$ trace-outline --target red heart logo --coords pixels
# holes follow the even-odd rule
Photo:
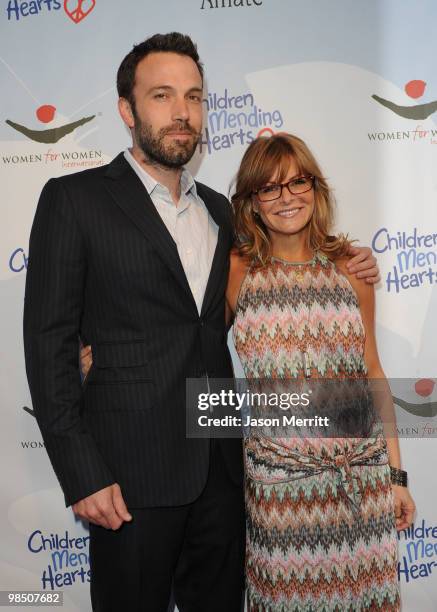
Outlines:
[[[73,22],[77,24],[87,17],[94,8],[96,4],[96,0],[64,0],[64,9],[66,13],[70,18]]]

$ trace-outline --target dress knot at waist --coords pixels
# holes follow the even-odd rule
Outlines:
[[[337,453],[333,456],[319,455],[309,451],[305,453],[281,446],[272,439],[255,436],[246,440],[246,472],[248,477],[255,482],[270,485],[283,484],[309,477],[328,471],[334,472],[336,485],[343,490],[355,510],[359,509],[361,503],[363,491],[363,484],[359,472],[352,469],[362,466],[388,465],[388,457],[384,437],[360,440],[357,445],[349,450]]]

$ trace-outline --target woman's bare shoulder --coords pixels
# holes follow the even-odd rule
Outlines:
[[[357,277],[355,273],[348,272],[346,265],[350,258],[346,256],[334,259],[335,266],[339,271],[342,274],[347,278],[350,284],[355,291],[359,300],[360,304],[369,304],[373,303],[374,297],[374,286],[365,282],[365,280]]]
[[[241,253],[237,247],[232,247],[230,254],[230,260],[231,266],[237,270],[241,269],[246,271],[250,265],[250,261],[248,257],[241,254]]]

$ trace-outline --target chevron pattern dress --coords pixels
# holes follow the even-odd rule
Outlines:
[[[344,612],[369,611],[393,612],[401,609],[397,573],[397,539],[386,443],[381,430],[375,429],[374,435],[358,438],[274,437],[251,431],[245,439],[247,527],[246,571],[248,606],[249,612]],[[348,379],[366,379],[364,356],[364,332],[357,297],[349,282],[323,254],[319,253],[309,262],[293,263],[274,258],[263,268],[250,267],[241,287],[235,315],[233,333],[235,346],[248,379],[302,379],[310,373],[304,369],[310,367],[311,378]],[[309,363],[304,363],[303,348]]]

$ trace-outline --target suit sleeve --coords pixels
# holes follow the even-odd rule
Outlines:
[[[31,232],[24,307],[24,341],[26,369],[34,410],[51,462],[62,487],[67,506],[113,483],[114,479],[100,454],[92,437],[82,423],[80,409],[82,391],[79,367],[78,342],[87,265],[83,238],[74,213],[73,203],[69,200],[65,188],[59,180],[53,179],[46,184],[41,194]]]

